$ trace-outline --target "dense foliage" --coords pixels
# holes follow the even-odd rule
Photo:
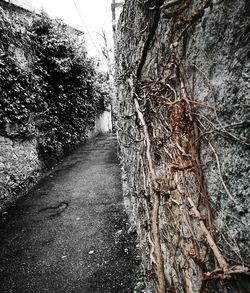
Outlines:
[[[93,61],[87,58],[84,45],[81,41],[82,37],[81,33],[67,26],[60,21],[52,20],[45,15],[38,17],[30,24],[11,19],[0,10],[0,109],[0,127],[2,135],[7,135],[13,138],[27,138],[34,135],[39,137],[40,148],[43,153],[56,149],[64,150],[82,140],[85,134],[86,127],[94,124],[94,119],[98,107],[104,108],[109,94],[106,87],[104,75],[96,72]]]
[[[18,19],[10,19],[5,16],[4,12],[0,9],[0,124],[1,134],[3,134],[5,129],[5,125],[9,123],[12,125],[17,123],[20,124],[26,124],[30,113],[33,109],[34,103],[33,98],[34,100],[33,77],[29,70],[24,70],[22,67],[18,66],[15,56],[15,48],[22,47],[21,43],[25,44],[25,50],[29,42],[30,44],[30,39],[25,28],[25,23],[21,23]]]

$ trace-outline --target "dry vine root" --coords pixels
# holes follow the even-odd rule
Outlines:
[[[212,251],[218,262],[219,266],[220,267],[212,272],[208,272],[204,273],[204,277],[207,279],[219,278],[224,279],[229,278],[234,274],[244,274],[250,276],[250,271],[248,267],[238,265],[234,266],[230,266],[220,251],[213,238],[211,234],[207,228],[204,222],[204,220],[200,213],[196,207],[192,199],[188,197],[187,199],[192,209],[192,216],[198,221],[202,231],[206,237],[208,243]]]
[[[151,229],[153,238],[154,252],[155,259],[156,273],[158,280],[159,289],[159,293],[166,293],[166,283],[164,271],[164,267],[162,254],[161,249],[161,242],[159,226],[159,213],[160,199],[160,195],[157,191],[159,188],[157,181],[157,178],[155,170],[151,153],[151,145],[148,131],[146,123],[137,98],[134,85],[130,79],[130,85],[133,99],[134,99],[135,108],[139,119],[143,128],[143,131],[146,144],[146,155],[149,167],[152,182],[153,196],[153,206],[151,216]]]

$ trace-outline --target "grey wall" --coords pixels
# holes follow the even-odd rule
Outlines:
[[[142,264],[147,285],[147,292],[158,292],[155,258],[155,240],[152,231],[152,209],[157,195],[160,199],[159,216],[159,228],[162,254],[164,261],[164,270],[167,286],[171,292],[204,292],[205,288],[210,292],[238,292],[247,292],[250,288],[248,278],[244,272],[250,264],[249,253],[250,242],[249,231],[249,105],[250,49],[249,45],[250,11],[249,1],[240,0],[232,1],[138,1],[126,0],[119,23],[116,50],[116,68],[118,127],[118,133],[124,172],[124,192],[130,199],[135,225],[138,232],[142,254]],[[219,250],[214,252],[206,237],[198,219],[193,216],[197,210],[201,213],[202,221]],[[152,180],[147,150],[149,148],[156,179]],[[142,115],[146,123],[144,127],[135,106],[135,100],[139,103]],[[166,8],[161,6],[171,2],[180,2],[174,6]],[[191,208],[190,199],[195,203],[196,211]],[[145,128],[149,135],[149,143],[145,138]],[[159,191],[152,187],[156,180]],[[239,266],[240,275],[236,272],[235,265]],[[224,270],[215,270],[224,266]]]

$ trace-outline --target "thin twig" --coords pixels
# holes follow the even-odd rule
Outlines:
[[[230,198],[236,205],[237,203],[233,196],[228,189],[224,181],[222,176],[221,167],[218,155],[215,150],[211,143],[209,142],[208,142],[210,147],[212,150],[215,156],[216,161],[219,174],[220,179],[223,186],[229,198]]]

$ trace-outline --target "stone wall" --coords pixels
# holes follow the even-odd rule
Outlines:
[[[34,183],[39,175],[39,172],[41,168],[41,163],[38,157],[36,146],[37,142],[34,140],[30,141],[16,142],[7,138],[0,137],[0,184],[1,208],[5,208],[6,204],[14,200],[15,196],[22,190],[27,187],[32,183]]]
[[[126,0],[118,26],[116,50],[116,70],[118,121],[118,134],[125,179],[125,193],[130,199],[141,248],[144,277],[148,292],[248,292],[250,288],[249,278],[247,273],[250,263],[249,255],[250,239],[248,222],[250,218],[249,209],[249,123],[250,56],[249,35],[250,6],[248,0],[225,1],[165,1],[161,0],[141,1]]]

